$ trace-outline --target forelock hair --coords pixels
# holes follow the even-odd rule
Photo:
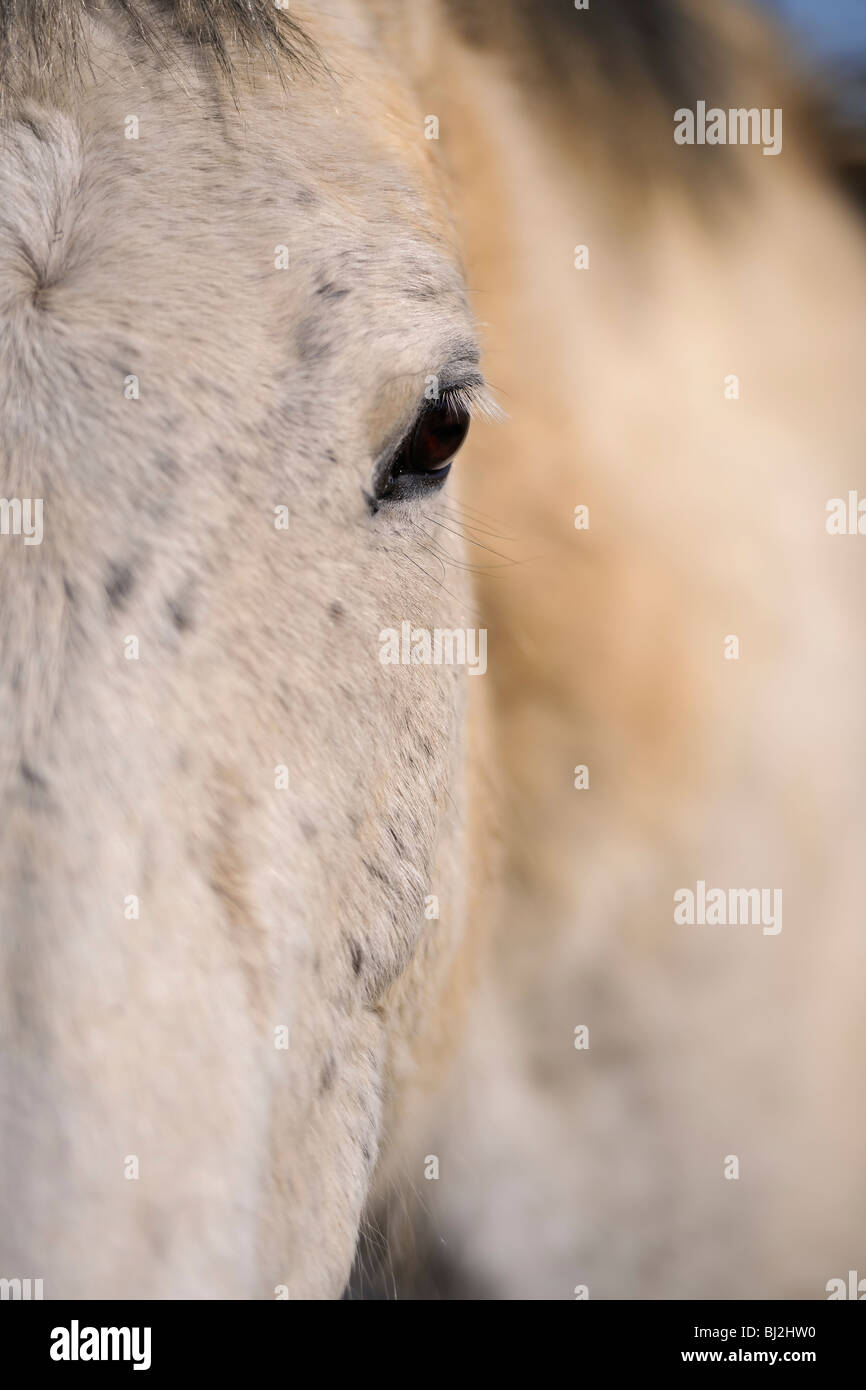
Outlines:
[[[159,59],[171,59],[181,45],[195,49],[232,83],[235,56],[241,51],[265,53],[280,72],[290,65],[313,68],[319,64],[314,44],[287,9],[280,8],[271,0],[0,0],[0,95],[7,95],[28,81],[48,85],[54,80],[66,79],[79,70],[86,55],[86,24],[89,16],[112,15],[126,20],[132,35],[140,39]]]

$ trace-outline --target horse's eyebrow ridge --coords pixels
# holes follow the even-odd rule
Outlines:
[[[447,343],[447,350],[442,353],[442,357],[444,365],[442,374],[451,377],[478,375],[473,370],[479,367],[481,360],[481,352],[478,344],[473,337],[463,337]]]

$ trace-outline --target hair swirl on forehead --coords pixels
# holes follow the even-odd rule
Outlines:
[[[127,19],[131,31],[156,55],[169,58],[184,44],[195,46],[231,81],[234,58],[239,50],[265,52],[281,67],[288,63],[310,68],[321,66],[313,43],[290,13],[269,0],[0,0],[0,89],[8,91],[35,81],[44,84],[76,72],[86,55],[86,18],[113,14]]]

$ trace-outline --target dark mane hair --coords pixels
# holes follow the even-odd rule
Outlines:
[[[238,48],[270,54],[276,67],[288,62],[303,66],[316,65],[314,45],[288,10],[278,8],[271,0],[119,0],[0,0],[0,90],[14,88],[29,78],[43,83],[75,73],[85,52],[83,27],[88,15],[111,14],[127,20],[131,34],[142,40],[155,55],[168,57],[181,41],[195,48],[231,81],[234,53]]]
[[[637,81],[652,89],[672,108],[693,101],[696,95],[705,95],[726,80],[725,60],[711,16],[702,16],[682,0],[597,0],[584,12],[575,11],[574,0],[445,0],[454,20],[469,42],[481,47],[506,47],[526,75],[561,89],[578,89],[591,72],[614,85],[624,84],[620,94],[624,101],[628,95],[628,85]]]

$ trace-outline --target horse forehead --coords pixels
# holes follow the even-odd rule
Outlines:
[[[112,201],[112,215],[122,217],[127,204],[130,241],[158,236],[160,226],[177,219],[176,208],[192,214],[206,202],[214,234],[209,248],[198,218],[192,219],[187,255],[210,255],[221,246],[240,248],[239,271],[252,255],[261,256],[263,271],[283,246],[290,281],[313,290],[312,314],[325,318],[339,307],[349,318],[367,295],[384,309],[408,305],[410,322],[416,311],[470,319],[448,186],[439,166],[436,143],[426,138],[423,114],[381,55],[341,71],[338,82],[325,75],[298,76],[285,85],[252,83],[235,102],[205,85],[190,93],[164,74],[150,73],[143,84],[97,81],[85,145],[91,149],[89,186],[105,190],[93,203]],[[115,38],[100,31],[93,52],[105,72]],[[332,43],[326,46],[326,61],[337,62]]]

